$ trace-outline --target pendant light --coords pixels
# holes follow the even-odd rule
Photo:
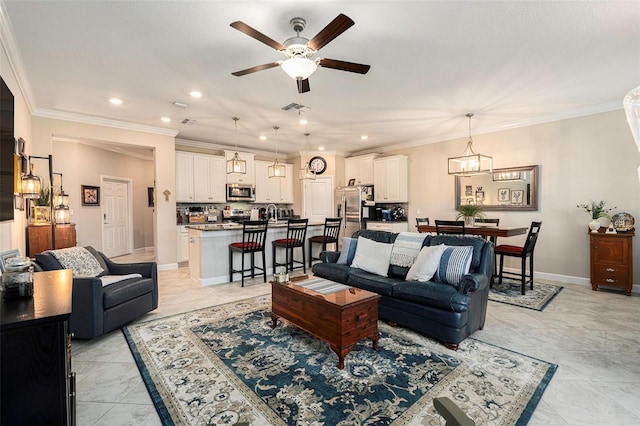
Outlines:
[[[279,164],[278,159],[278,149],[277,136],[277,132],[279,128],[278,126],[273,126],[274,132],[275,132],[275,136],[276,154],[274,163],[268,167],[268,178],[285,178],[286,170],[284,165]]]
[[[29,163],[30,168],[28,174],[21,177],[21,192],[23,197],[27,199],[34,199],[39,198],[40,194],[41,186],[41,181],[39,177],[33,174],[33,163]]]
[[[70,224],[70,218],[69,197],[65,192],[63,188],[62,181],[63,173],[52,173],[60,176],[60,191],[54,198],[55,207],[54,208],[54,220],[56,224]]]
[[[472,112],[465,115],[469,120],[469,138],[466,149],[461,156],[449,158],[448,161],[448,174],[460,176],[471,176],[475,175],[488,174],[492,173],[492,157],[475,153],[472,145],[473,143],[471,135],[471,119],[474,115]]]
[[[310,133],[304,133],[306,140],[306,161],[303,167],[299,172],[299,180],[316,180],[316,175],[315,171],[310,168],[309,160],[308,147],[308,138],[310,135]]]
[[[237,151],[237,123],[239,119],[238,117],[231,117],[234,121],[234,125],[235,133],[234,131],[235,147],[235,152],[233,157],[229,160],[227,160],[227,174],[246,174],[246,160],[241,160]]]

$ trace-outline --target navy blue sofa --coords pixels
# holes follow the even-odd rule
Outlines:
[[[473,254],[469,274],[464,276],[456,286],[432,281],[426,282],[409,281],[405,280],[409,268],[390,265],[387,277],[380,276],[343,264],[337,264],[340,252],[321,252],[322,263],[315,264],[312,269],[314,275],[379,294],[379,319],[404,326],[441,341],[449,348],[457,349],[459,343],[475,331],[483,328],[485,322],[490,280],[493,270],[494,244],[480,237],[447,235],[427,235],[422,246],[431,246],[443,244],[450,246],[473,246]],[[353,233],[353,238],[364,237],[378,242],[393,243],[398,234],[383,231],[361,230]]]

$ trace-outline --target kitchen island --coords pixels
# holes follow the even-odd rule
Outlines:
[[[223,223],[225,224],[187,225],[189,244],[189,270],[191,279],[199,282],[201,286],[229,283],[229,269],[228,248],[230,243],[242,241],[242,225],[235,223]],[[283,220],[268,224],[265,252],[267,276],[272,275],[272,240],[286,238],[287,228],[287,220]],[[324,223],[308,223],[306,238],[323,234]],[[277,260],[284,263],[284,250],[279,250]],[[294,249],[294,257],[301,260],[300,249]],[[256,253],[256,264],[261,267],[261,256]],[[240,280],[240,274],[234,274],[234,280]],[[239,265],[239,254],[238,259],[233,265]],[[306,240],[303,248],[307,250]],[[309,253],[306,253],[308,262]]]

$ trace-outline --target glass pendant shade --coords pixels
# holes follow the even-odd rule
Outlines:
[[[21,192],[23,197],[28,199],[32,199],[39,198],[40,194],[41,186],[41,179],[37,176],[33,175],[33,164],[30,164],[30,170],[28,174],[22,176],[21,181]]]
[[[59,205],[69,206],[69,196],[65,192],[61,190],[61,192],[56,195],[54,199],[54,205],[58,206]]]
[[[284,165],[281,164],[280,165],[276,157],[274,164],[268,166],[268,177],[271,178],[284,178],[286,175],[286,170]]]
[[[305,163],[304,167],[299,170],[299,179],[302,180],[314,180],[316,179],[316,175],[315,171],[311,169],[308,163]]]
[[[492,173],[493,169],[492,157],[475,153],[473,149],[473,143],[471,135],[471,119],[473,112],[466,115],[469,119],[469,138],[466,149],[461,156],[448,158],[448,174],[462,176],[471,176]]]
[[[63,204],[57,204],[54,209],[54,220],[56,224],[70,224],[70,208]]]
[[[307,79],[310,76],[316,71],[317,67],[316,62],[310,59],[299,57],[296,57],[285,60],[281,65],[282,69],[292,78],[296,80],[300,79],[301,80]]]
[[[235,152],[233,158],[227,161],[227,174],[233,174],[231,173],[240,174],[246,174],[246,161],[241,159],[240,158],[238,152]]]

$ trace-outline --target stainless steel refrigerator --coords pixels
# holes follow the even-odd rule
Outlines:
[[[369,218],[369,213],[370,209],[368,205],[374,206],[374,189],[373,185],[364,185],[362,186],[347,186],[337,187],[335,195],[337,210],[337,216],[342,218],[341,230],[339,236],[339,243],[344,236],[350,237],[355,231],[365,228],[364,220]]]

